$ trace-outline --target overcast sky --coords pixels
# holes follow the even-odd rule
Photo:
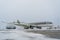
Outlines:
[[[55,23],[56,24],[60,24],[60,0],[0,0],[0,22],[1,20],[4,21],[13,21],[18,19],[23,22],[34,22],[47,21],[51,21]]]

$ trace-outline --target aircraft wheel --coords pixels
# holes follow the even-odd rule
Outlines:
[[[30,28],[33,29],[33,27]]]
[[[35,28],[41,29],[41,27],[37,27]]]

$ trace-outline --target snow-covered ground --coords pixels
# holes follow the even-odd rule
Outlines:
[[[7,24],[1,26],[0,24],[0,30],[1,28],[0,33],[0,40],[60,40],[60,39],[50,38],[47,37],[41,34],[32,33],[26,32],[22,30],[24,28],[20,29],[21,28],[17,26],[17,29],[9,30],[7,30],[5,29],[6,25]]]
[[[0,40],[60,40],[58,39],[48,38],[43,35],[40,34],[30,33],[18,30],[13,30],[9,31],[0,31]]]

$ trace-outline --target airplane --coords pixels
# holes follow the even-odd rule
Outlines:
[[[12,24],[19,26],[25,27],[23,28],[25,29],[29,29],[30,28],[31,29],[36,28],[41,29],[43,27],[52,27],[52,25],[53,27],[52,22],[41,22],[29,23],[20,22],[18,19],[17,22],[13,22]]]

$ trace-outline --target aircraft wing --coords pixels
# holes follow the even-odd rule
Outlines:
[[[47,24],[52,24],[52,22],[37,22],[33,23],[28,23],[32,25],[36,25]]]

